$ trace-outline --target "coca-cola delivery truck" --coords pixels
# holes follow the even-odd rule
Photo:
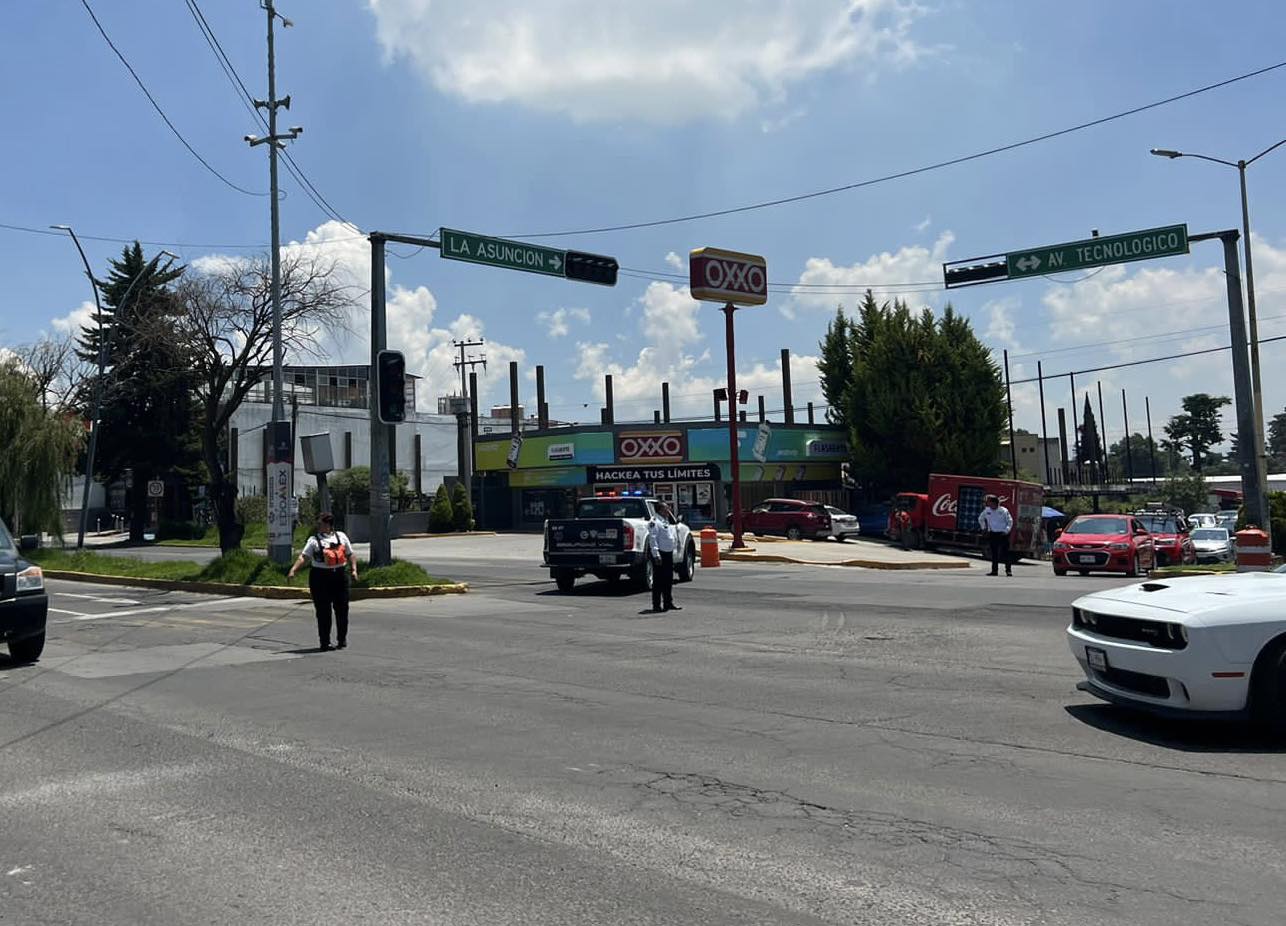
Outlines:
[[[911,550],[935,546],[982,550],[986,539],[977,522],[987,494],[995,494],[1012,515],[1014,524],[1010,537],[1011,550],[1018,556],[1035,556],[1041,546],[1042,485],[1014,480],[955,475],[930,474],[927,493],[902,492],[895,497],[888,523],[887,536]]]

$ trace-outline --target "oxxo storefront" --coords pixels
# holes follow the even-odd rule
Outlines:
[[[571,516],[577,498],[603,493],[652,495],[668,502],[694,527],[726,524],[730,490],[729,439],[727,425],[709,422],[691,425],[643,425],[591,426],[525,433],[517,442],[511,435],[480,435],[474,449],[479,492],[478,521],[486,529],[540,530],[545,519]],[[749,507],[768,497],[799,497],[843,504],[839,465],[849,454],[842,431],[809,425],[769,424],[765,442],[758,422],[746,422],[738,430],[743,506]]]

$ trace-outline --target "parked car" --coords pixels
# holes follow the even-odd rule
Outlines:
[[[1070,649],[1087,678],[1076,687],[1104,700],[1167,715],[1214,719],[1253,716],[1286,733],[1286,576],[1281,571],[1188,577],[1170,582],[1153,581],[1097,592],[1073,602],[1072,620],[1066,632]]]
[[[32,662],[39,658],[44,649],[47,622],[48,604],[41,567],[24,559],[21,554],[35,548],[39,540],[33,536],[23,537],[20,546],[15,543],[4,522],[0,519],[0,640],[6,641],[11,658],[20,662]]]
[[[1153,537],[1139,520],[1129,515],[1078,515],[1061,532],[1053,545],[1052,562],[1054,575],[1063,576],[1073,569],[1086,576],[1090,572],[1118,572],[1130,576],[1137,576],[1151,571],[1155,566],[1155,550]]]
[[[859,521],[855,515],[847,513],[834,506],[825,506],[827,512],[830,516],[831,522],[831,537],[841,542],[850,537],[860,536],[861,532]]]
[[[1238,517],[1238,512],[1234,510],[1232,511],[1220,511],[1216,516],[1216,526],[1227,529],[1231,534],[1235,534]]]
[[[1202,527],[1192,531],[1191,535],[1198,563],[1228,563],[1235,561],[1235,539],[1226,528]]]
[[[1195,530],[1198,528],[1210,528],[1219,527],[1218,516],[1213,513],[1203,512],[1188,515],[1186,520],[1190,529]]]
[[[804,538],[818,540],[828,539],[832,532],[831,516],[824,505],[818,502],[789,499],[769,499],[743,516],[742,532],[760,535],[782,535],[794,541]]]
[[[1153,535],[1157,565],[1162,566],[1176,564],[1196,564],[1196,551],[1190,535],[1188,524],[1181,510],[1150,507],[1146,509],[1134,512],[1134,516]]]

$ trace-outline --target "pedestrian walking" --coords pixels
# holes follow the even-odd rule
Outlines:
[[[332,650],[330,639],[333,610],[336,635],[336,645],[340,650],[346,647],[349,610],[349,575],[355,581],[358,577],[358,567],[349,538],[344,532],[335,530],[333,515],[327,511],[319,516],[316,531],[309,539],[288,574],[292,579],[303,566],[309,565],[309,589],[314,606],[321,651]]]
[[[674,575],[674,555],[677,544],[677,532],[671,511],[664,502],[657,505],[657,516],[650,521],[648,527],[649,543],[654,566],[654,574],[652,591],[653,613],[665,611],[682,609],[675,605],[672,598]]]
[[[998,566],[1003,557],[1006,576],[1012,576],[1009,543],[1010,533],[1013,526],[1012,516],[1008,510],[1000,505],[998,497],[992,493],[985,497],[985,507],[979,515],[978,522],[981,530],[985,533],[991,558],[991,570],[989,575],[994,576],[998,575]]]

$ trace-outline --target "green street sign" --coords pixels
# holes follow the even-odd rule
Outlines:
[[[441,228],[439,256],[445,258],[559,277],[565,276],[566,251],[455,230]]]
[[[1016,279],[1052,273],[1189,253],[1187,224],[1181,224],[1112,236],[1096,238],[1007,253],[1006,258],[1008,279]]]

